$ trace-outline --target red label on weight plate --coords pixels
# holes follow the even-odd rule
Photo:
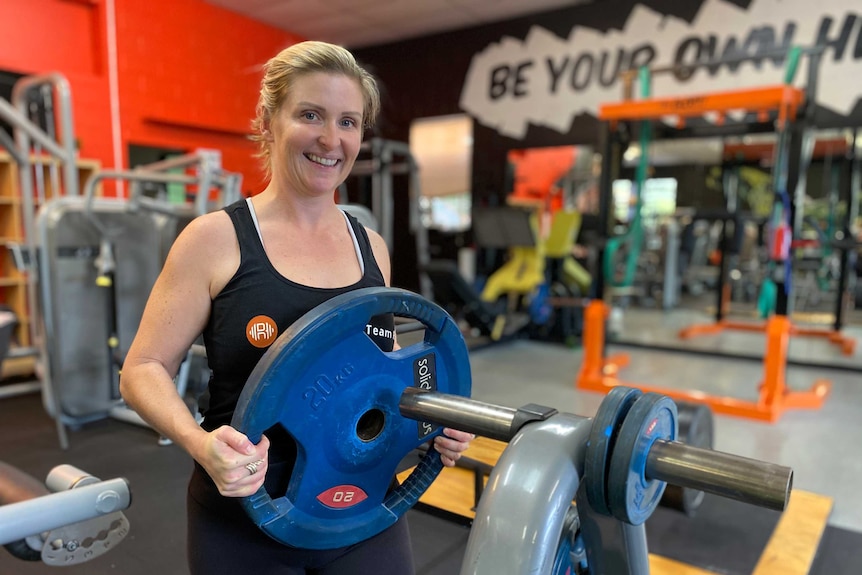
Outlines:
[[[360,488],[352,485],[339,485],[331,488],[318,495],[317,498],[321,503],[329,507],[338,509],[350,507],[359,503],[367,498],[367,494]]]

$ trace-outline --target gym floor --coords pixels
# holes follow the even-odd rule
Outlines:
[[[127,477],[132,487],[133,503],[126,513],[131,524],[130,534],[116,549],[90,563],[62,570],[71,575],[122,573],[126,575],[185,574],[184,495],[192,461],[177,446],[160,446],[152,430],[113,420],[96,421],[70,433],[71,449],[60,451],[53,421],[45,414],[39,395],[26,395],[0,400],[0,451],[2,459],[42,479],[55,464],[70,463],[102,478]],[[791,360],[816,358],[826,366],[842,363],[843,369],[788,366],[787,381],[790,388],[806,389],[818,377],[831,380],[831,392],[821,410],[788,411],[774,424],[718,415],[715,419],[715,449],[793,467],[795,489],[825,496],[833,500],[828,524],[810,573],[855,574],[862,572],[862,499],[857,491],[862,468],[858,438],[862,437],[862,351],[848,358],[825,342],[792,340]],[[474,399],[514,407],[533,402],[580,415],[592,416],[604,395],[577,390],[574,384],[583,350],[526,340],[516,340],[471,351]],[[701,512],[692,519],[660,508],[647,524],[650,552],[697,564],[701,570],[689,572],[748,575],[780,514],[708,497]],[[672,388],[695,388],[712,394],[755,399],[763,365],[754,360],[721,358],[611,344],[608,351],[629,353],[632,361],[619,376],[624,381],[660,384]],[[419,574],[457,574],[469,532],[466,527],[419,510],[409,511]],[[623,323],[625,333],[648,334],[650,343],[674,343],[679,321],[668,314],[627,311]],[[763,336],[727,332],[692,345],[725,350],[745,349],[753,354],[762,347]],[[0,552],[0,573],[40,574],[58,572],[40,563],[25,563]],[[844,333],[862,338],[862,330],[849,327]]]

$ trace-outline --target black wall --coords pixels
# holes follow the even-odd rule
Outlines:
[[[358,59],[379,78],[383,91],[383,111],[375,134],[388,139],[408,142],[410,122],[417,118],[463,113],[459,106],[462,88],[473,56],[505,36],[523,40],[533,25],[538,25],[566,39],[574,26],[589,27],[604,31],[623,27],[635,5],[639,3],[661,13],[692,21],[705,0],[597,0],[591,3],[468,29],[354,51]],[[587,115],[575,117],[568,134],[531,125],[523,139],[514,140],[474,122],[474,143],[472,181],[474,205],[501,203],[505,193],[506,154],[510,149],[577,144],[598,144],[599,126],[597,119]],[[393,254],[393,283],[409,289],[418,287],[414,243],[407,230],[406,182],[401,182],[405,189],[395,206],[397,224]],[[825,126],[862,125],[862,103],[858,103],[850,119],[819,111],[819,124]],[[686,181],[691,182],[700,170],[694,168],[686,173]],[[752,0],[724,0],[745,8]]]
[[[22,76],[21,74],[2,70],[0,70],[0,98],[4,98],[7,102],[11,102],[12,93],[14,85]],[[12,129],[5,121],[0,120],[0,129],[5,130],[11,137]]]

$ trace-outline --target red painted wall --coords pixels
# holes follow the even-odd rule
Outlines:
[[[123,157],[123,167],[128,167],[128,144],[134,144],[190,150],[199,147],[221,150],[224,169],[244,173],[243,190],[254,193],[262,189],[262,177],[247,136],[254,109],[262,64],[278,50],[303,39],[199,0],[115,0],[119,100]],[[81,143],[81,157],[98,159],[104,168],[114,168],[105,0],[0,0],[0,68],[29,75],[57,71],[66,76],[71,84],[76,132]]]
[[[198,0],[145,1],[135,0],[116,0],[121,112],[124,141],[143,145],[185,148],[203,147],[221,150],[224,168],[244,174],[243,191],[256,192],[262,188],[261,173],[254,158],[255,146],[247,138],[257,99],[262,64],[279,50],[303,39]]]
[[[67,78],[71,87],[75,130],[81,144],[80,153],[82,157],[99,159],[103,166],[111,166],[111,142],[104,9],[100,2],[49,0],[0,0],[0,68],[28,75],[59,72]]]

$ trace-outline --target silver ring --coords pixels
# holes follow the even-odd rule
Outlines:
[[[259,465],[263,464],[263,460],[258,460],[253,462],[252,462],[245,465],[245,467],[249,472],[250,475],[254,475],[257,471]]]

